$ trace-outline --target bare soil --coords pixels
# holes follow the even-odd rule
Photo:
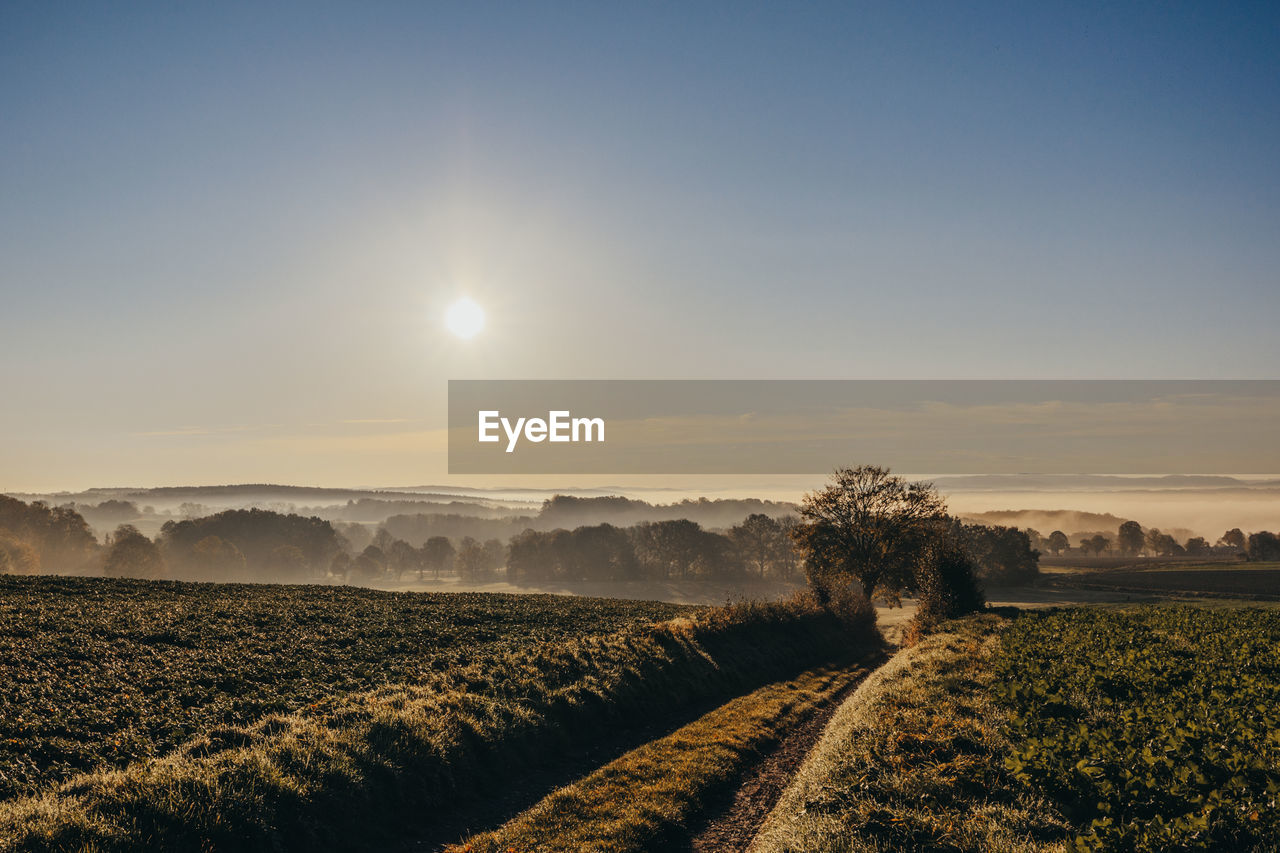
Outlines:
[[[739,853],[746,850],[805,759],[819,739],[836,710],[876,666],[883,662],[883,658],[877,658],[864,664],[857,678],[795,728],[747,774],[719,811],[694,828],[692,836],[681,849],[693,853]]]

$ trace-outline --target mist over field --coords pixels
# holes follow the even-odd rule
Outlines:
[[[622,483],[548,485],[549,478],[539,478],[540,485],[435,485],[382,488],[337,488],[255,485],[146,488],[98,488],[80,492],[29,493],[9,492],[13,497],[76,507],[100,536],[126,520],[157,531],[164,518],[180,518],[230,509],[255,507],[317,516],[337,522],[379,524],[396,515],[450,514],[491,520],[495,528],[518,532],[523,521],[538,515],[545,500],[560,494],[583,503],[563,502],[542,525],[569,527],[599,523],[628,524],[646,520],[692,518],[712,528],[728,528],[753,510],[783,516],[821,479],[813,477],[685,477],[643,478]],[[993,475],[928,477],[947,498],[950,509],[960,515],[983,515],[988,522],[1049,531],[1058,527],[1068,532],[1113,529],[1120,521],[1137,520],[1145,527],[1170,528],[1213,539],[1234,526],[1247,531],[1280,528],[1280,478],[1265,476],[1222,476]],[[616,503],[607,507],[592,498],[623,497],[649,505]]]
[[[1192,531],[1196,535],[1212,538],[1233,527],[1249,530],[1275,529],[1280,526],[1280,492],[1272,490],[1255,492],[1248,491],[1226,494],[1149,490],[1151,491],[1031,493],[1020,492],[954,493],[950,495],[950,507],[959,514],[991,513],[1016,509],[1022,511],[1017,517],[1018,525],[1043,529],[1063,526],[1064,520],[1053,512],[1064,510],[1113,516],[1123,520],[1139,520],[1143,525]],[[1001,516],[991,514],[990,521],[997,522]],[[1093,525],[1073,529],[1096,529]],[[1015,520],[1011,515],[1005,523]]]

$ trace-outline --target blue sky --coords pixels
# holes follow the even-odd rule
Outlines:
[[[0,379],[8,404],[0,410],[0,488],[266,480],[344,484],[438,480],[446,378],[1270,378],[1280,360],[1280,160],[1280,11],[1272,4],[568,4],[9,4],[0,9]],[[440,326],[444,307],[465,293],[485,307],[490,325],[472,341],[453,340]]]

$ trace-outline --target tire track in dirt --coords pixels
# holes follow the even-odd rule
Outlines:
[[[834,713],[871,672],[888,658],[881,655],[856,665],[858,677],[791,731],[746,774],[721,810],[694,827],[692,836],[681,849],[685,853],[741,853],[746,850],[807,756],[822,734]]]

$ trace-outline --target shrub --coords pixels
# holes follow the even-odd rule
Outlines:
[[[916,615],[907,626],[903,641],[903,645],[913,645],[944,621],[982,610],[985,606],[985,601],[977,580],[977,568],[971,556],[955,542],[950,542],[934,547],[917,572],[916,587],[919,605]]]
[[[986,604],[977,580],[977,568],[972,558],[960,547],[948,544],[938,547],[922,565],[917,578],[917,591],[919,598],[919,614],[928,618],[945,619],[954,618],[981,610]]]
[[[858,643],[882,640],[876,627],[877,616],[875,608],[858,584],[851,583],[838,586],[830,590],[826,607],[841,623],[853,639]],[[808,596],[816,600],[813,592],[798,593],[797,596]]]

